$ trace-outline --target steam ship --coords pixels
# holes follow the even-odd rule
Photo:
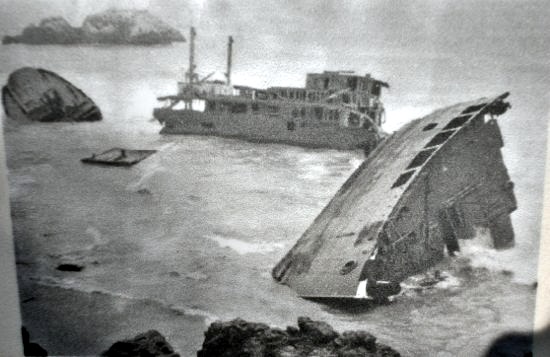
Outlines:
[[[194,52],[196,32],[192,27],[190,34],[189,68],[184,82],[179,82],[177,94],[157,98],[165,105],[154,109],[153,115],[163,126],[160,134],[176,134],[209,135],[242,139],[254,142],[279,143],[309,147],[329,148],[345,150],[361,149],[368,153],[386,136],[380,127],[384,119],[384,108],[380,99],[382,90],[389,87],[387,83],[373,78],[368,74],[362,76],[350,71],[329,71],[307,74],[305,87],[272,87],[261,89],[231,84],[232,53],[233,39],[230,35],[227,47],[227,69],[224,80],[209,80],[213,73],[201,79],[195,74]]]

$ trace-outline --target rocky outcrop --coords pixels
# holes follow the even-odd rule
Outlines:
[[[314,321],[306,317],[299,317],[298,322],[298,327],[290,326],[285,329],[271,328],[267,325],[262,323],[253,323],[238,319],[227,322],[213,322],[206,332],[202,348],[197,354],[198,357],[225,357],[234,356],[269,357],[328,356],[365,357],[394,357],[401,356],[398,352],[387,346],[377,343],[375,337],[366,331],[347,331],[341,334],[335,331],[329,324],[319,321]]]
[[[146,11],[124,10],[109,10],[101,13],[88,16],[85,20],[82,26],[83,35],[86,42],[97,43],[126,44],[139,44],[144,45],[176,42],[185,40],[181,33],[166,24]]]
[[[175,352],[172,347],[158,331],[154,330],[149,331],[138,335],[132,339],[120,341],[113,344],[107,351],[103,352],[101,356],[106,357],[141,357],[145,356],[154,357],[179,357],[180,355]]]
[[[75,44],[81,42],[82,36],[82,31],[78,28],[72,27],[63,17],[51,17],[41,20],[38,26],[30,25],[24,29],[21,35],[13,36],[6,36],[2,39],[4,44],[16,43],[39,44]]]
[[[113,9],[87,16],[81,28],[73,27],[62,17],[52,17],[44,19],[37,25],[31,25],[25,28],[21,34],[16,36],[4,36],[3,44],[21,43],[28,44],[60,44],[65,45],[90,43],[95,44],[122,44],[143,45],[164,44],[185,40],[182,34],[145,10],[118,10]]]

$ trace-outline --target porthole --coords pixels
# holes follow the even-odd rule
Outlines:
[[[423,131],[428,131],[436,127],[437,125],[437,123],[431,123],[427,125],[423,128]]]
[[[344,264],[344,265],[340,270],[340,274],[343,275],[349,274],[352,271],[356,268],[358,264],[355,260],[351,260]]]

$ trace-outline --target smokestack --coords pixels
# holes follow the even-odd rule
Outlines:
[[[232,57],[232,48],[233,40],[232,36],[229,36],[228,41],[227,52],[227,71],[225,75],[226,75],[227,80],[227,84],[230,85],[231,83],[231,77]]]

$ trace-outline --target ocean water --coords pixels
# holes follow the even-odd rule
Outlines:
[[[100,106],[105,120],[95,123],[57,123],[20,126],[5,120],[11,204],[20,283],[22,287],[31,286],[89,294],[98,293],[116,302],[115,306],[139,321],[139,328],[160,330],[185,357],[201,347],[203,331],[212,320],[240,317],[284,327],[303,314],[330,322],[337,330],[366,329],[407,356],[480,356],[490,342],[504,332],[531,330],[534,310],[538,237],[541,217],[550,64],[531,59],[480,57],[468,59],[409,52],[397,54],[360,52],[346,57],[343,64],[337,55],[318,61],[308,51],[268,59],[249,52],[246,61],[235,63],[234,83],[250,85],[302,85],[307,71],[353,68],[390,82],[391,89],[383,94],[388,116],[384,127],[391,132],[406,122],[443,105],[511,91],[512,109],[499,120],[504,137],[504,157],[514,184],[519,207],[513,216],[517,247],[500,253],[481,245],[465,247],[462,257],[440,263],[447,280],[431,289],[420,290],[412,278],[391,304],[372,309],[342,310],[299,299],[291,289],[275,283],[269,275],[273,266],[285,254],[363,159],[362,152],[309,149],[273,144],[257,144],[212,137],[158,135],[161,125],[151,120],[156,96],[173,93],[187,57],[185,44],[147,48],[121,47],[3,46],[0,55],[0,81],[4,84],[10,72],[22,66],[42,67],[58,73],[86,92]],[[98,354],[117,338],[132,335],[136,326],[121,325],[92,343],[76,335],[74,344],[63,344],[63,331],[48,331],[30,306],[38,301],[22,304],[24,318],[34,339],[56,355]],[[130,169],[82,165],[79,159],[113,147],[159,150],[155,155]],[[139,310],[124,309],[131,301],[144,301],[175,312],[161,323]],[[223,70],[223,63],[205,55],[199,59],[199,68]],[[82,272],[70,273],[55,270],[59,263],[76,263],[86,266]],[[61,303],[50,307],[51,314],[66,315]],[[67,330],[78,331],[80,315],[76,314]],[[181,330],[167,328],[181,323]],[[191,331],[191,326],[201,326],[200,331]]]

